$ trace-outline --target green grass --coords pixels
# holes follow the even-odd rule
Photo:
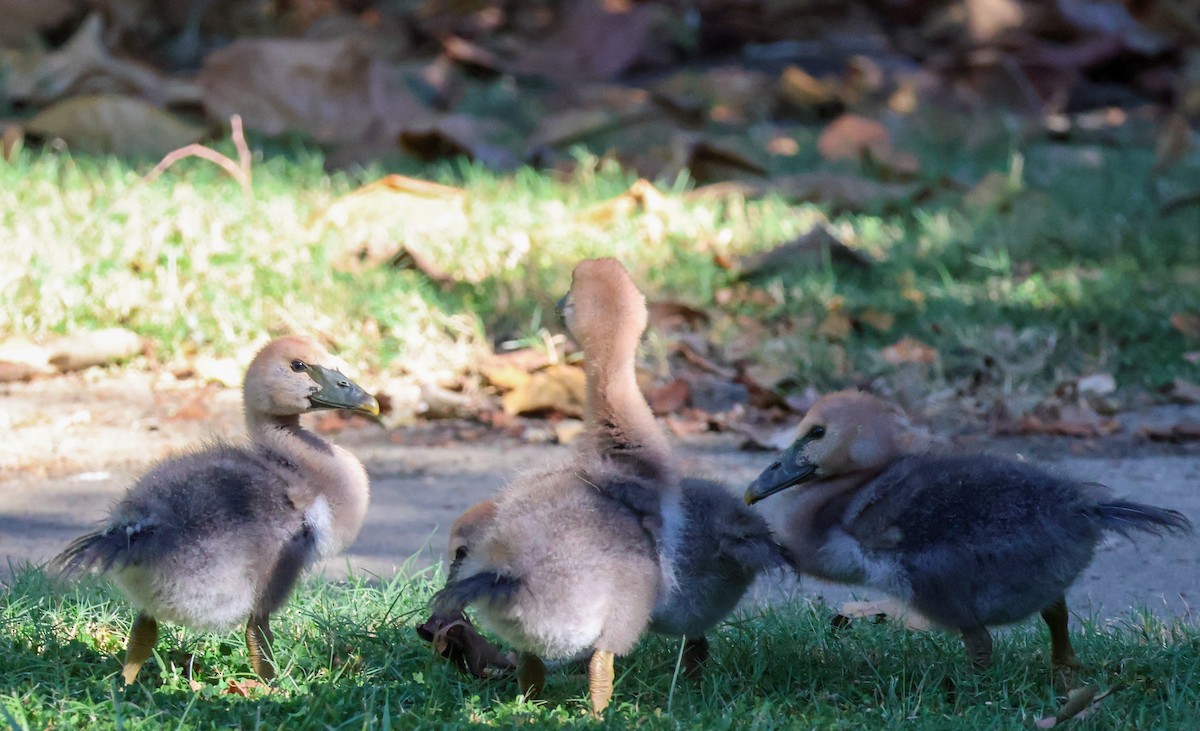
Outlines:
[[[168,361],[198,353],[248,357],[248,348],[274,334],[300,330],[325,335],[360,370],[471,375],[481,351],[508,340],[529,339],[554,319],[550,307],[566,289],[573,264],[588,255],[615,255],[625,262],[651,299],[679,299],[714,313],[712,335],[733,354],[770,365],[781,388],[828,387],[892,377],[896,369],[879,358],[879,349],[909,334],[940,352],[940,364],[926,379],[932,388],[982,374],[1007,389],[1044,388],[1063,377],[1101,370],[1116,374],[1119,385],[1152,389],[1195,371],[1182,356],[1198,347],[1168,325],[1172,312],[1196,310],[1200,301],[1200,205],[1161,216],[1162,192],[1200,189],[1200,165],[1184,161],[1164,177],[1152,175],[1153,151],[1143,147],[1092,148],[1094,168],[1063,158],[1074,148],[1042,142],[997,144],[970,151],[934,139],[920,147],[929,196],[868,212],[839,212],[769,196],[761,200],[685,201],[688,180],[659,181],[668,198],[661,210],[596,222],[584,213],[625,190],[635,176],[581,151],[579,169],[566,180],[527,169],[501,176],[463,162],[407,171],[462,187],[467,193],[461,221],[428,213],[428,208],[385,205],[336,225],[319,225],[321,214],[342,195],[389,172],[377,166],[351,174],[325,174],[320,153],[303,147],[258,158],[251,198],[208,162],[186,159],[152,183],[139,182],[148,165],[26,150],[0,172],[0,336],[40,337],[111,325],[126,326],[150,338],[159,357]],[[825,221],[845,240],[879,260],[867,273],[817,265],[751,284],[739,283],[715,260],[769,249]],[[333,268],[347,247],[389,241],[409,241],[454,277],[476,280],[441,288],[414,271],[380,267],[356,274]],[[896,325],[884,332],[858,326],[843,340],[817,333],[831,302],[839,301],[854,319],[869,310],[894,315]],[[1008,176],[1007,193],[979,203],[944,181],[948,175],[971,183],[990,171]],[[773,164],[777,173],[819,167],[805,142],[801,156]]]
[[[136,685],[124,688],[118,665],[131,610],[109,587],[90,581],[67,587],[56,586],[37,569],[20,569],[0,598],[0,716],[17,728],[159,729],[170,728],[369,729],[503,727],[587,727],[584,677],[561,670],[551,672],[542,702],[519,703],[514,679],[479,681],[460,675],[418,639],[412,626],[424,619],[424,604],[442,578],[433,573],[378,582],[356,577],[337,583],[308,581],[275,618],[277,656],[284,667],[271,692],[242,697],[224,692],[230,682],[251,677],[239,632],[217,637],[168,628]],[[1049,673],[1047,634],[1039,622],[1029,621],[998,637],[995,667],[982,675],[971,672],[957,640],[949,635],[908,633],[896,625],[860,621],[836,631],[829,627],[829,608],[796,603],[760,611],[721,626],[713,638],[713,655],[703,681],[672,680],[678,643],[648,636],[629,658],[619,659],[615,701],[602,725],[611,728],[1027,729],[1060,706]],[[1196,728],[1200,723],[1200,633],[1195,626],[1161,622],[1145,612],[1108,625],[1073,620],[1073,640],[1086,668],[1077,681],[1098,683],[1102,690],[1121,684],[1078,728]],[[190,660],[195,686],[189,685],[186,668]]]

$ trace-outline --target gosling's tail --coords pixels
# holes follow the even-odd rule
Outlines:
[[[1130,538],[1131,531],[1141,531],[1160,535],[1167,533],[1188,535],[1193,533],[1192,522],[1183,514],[1174,510],[1123,500],[1113,500],[1096,505],[1091,511],[1104,527]]]
[[[153,521],[142,521],[121,525],[111,525],[78,537],[50,562],[49,568],[65,576],[94,570],[101,574],[116,568],[121,568],[135,561],[138,554],[143,554],[149,543],[153,543],[155,528]]]

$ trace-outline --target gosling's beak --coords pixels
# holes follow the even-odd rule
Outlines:
[[[379,405],[375,397],[368,393],[360,386],[349,379],[338,370],[310,364],[308,372],[319,388],[309,395],[310,402],[315,409],[346,409],[377,416],[380,412]]]
[[[746,491],[744,497],[746,504],[751,505],[771,495],[810,479],[816,472],[817,466],[799,454],[808,440],[802,439],[797,441],[785,451],[753,481]]]
[[[555,313],[561,321],[565,322],[565,318],[564,314],[566,305],[570,296],[569,292],[559,299],[556,304],[554,309]]]

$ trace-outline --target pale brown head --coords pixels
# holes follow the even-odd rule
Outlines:
[[[900,455],[903,447],[903,433],[892,407],[874,396],[854,391],[842,391],[825,396],[812,407],[800,424],[798,439],[761,473],[746,491],[745,500],[751,504],[777,492],[802,483],[823,481],[846,475],[878,470]]]
[[[379,408],[376,399],[338,370],[340,362],[318,343],[308,337],[290,336],[273,340],[260,350],[247,369],[243,387],[246,413],[280,417],[293,416],[321,409],[348,409],[378,416]]]
[[[480,536],[494,521],[498,506],[493,500],[486,500],[473,505],[457,518],[451,527],[448,540],[447,555],[450,562],[448,580],[453,581],[456,577],[459,568]]]
[[[635,344],[647,326],[647,311],[645,299],[626,270],[617,260],[610,258],[599,258],[582,261],[574,269],[571,289],[560,301],[556,308],[572,334],[587,351],[620,335]]]

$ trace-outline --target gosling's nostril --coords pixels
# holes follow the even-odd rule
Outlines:
[[[781,462],[774,462],[776,463],[772,463],[768,469],[771,471],[774,471],[779,469],[783,466]]]
[[[339,387],[344,388],[350,388],[350,384],[347,380],[343,380],[338,383]]]

